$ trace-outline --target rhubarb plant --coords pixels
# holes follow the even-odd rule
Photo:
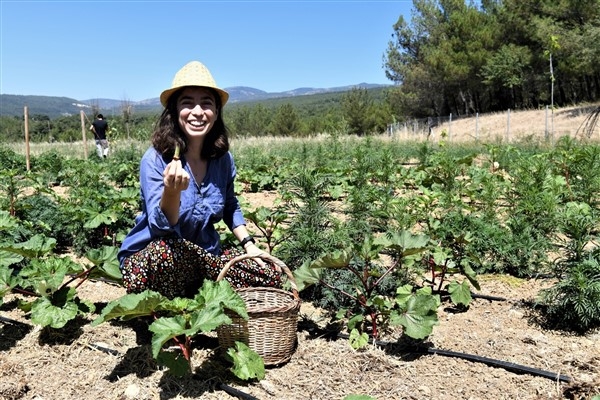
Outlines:
[[[42,235],[35,235],[26,241],[18,243],[10,242],[0,243],[0,254],[2,255],[0,263],[0,305],[4,296],[10,292],[18,292],[26,297],[19,302],[19,307],[30,315],[32,322],[43,327],[59,329],[78,316],[84,316],[95,311],[95,307],[92,302],[79,299],[76,292],[78,286],[90,277],[102,277],[116,280],[120,278],[116,257],[117,248],[109,247],[89,251],[88,256],[94,265],[90,268],[86,268],[67,257],[60,257],[52,253],[56,245],[56,240]],[[5,214],[0,214],[0,229],[12,226],[13,218]]]
[[[82,273],[82,267],[68,258],[62,258],[54,256],[42,259],[33,259],[30,264],[19,272],[23,280],[23,293],[29,292],[37,298],[30,302],[22,302],[20,306],[22,310],[31,312],[31,322],[44,327],[49,326],[56,329],[62,328],[70,321],[81,315],[82,316],[95,311],[95,307],[92,302],[80,299],[76,294],[76,288],[68,284],[74,280],[65,281],[67,275],[78,274]]]
[[[192,354],[192,339],[195,335],[216,330],[219,326],[233,322],[224,310],[230,310],[248,320],[248,315],[244,301],[228,282],[206,280],[194,298],[185,298],[177,297],[170,299],[156,292],[149,290],[134,294],[127,294],[107,304],[97,318],[92,323],[92,327],[113,319],[119,319],[125,321],[135,318],[148,316],[154,318],[149,328],[152,333],[151,347],[153,356],[159,365],[167,367],[169,372],[176,376],[183,376],[192,372],[191,358]],[[264,378],[264,363],[258,354],[246,346],[236,343],[236,349],[228,349],[228,353],[234,364],[231,370],[239,379]],[[164,345],[174,341],[176,350]]]

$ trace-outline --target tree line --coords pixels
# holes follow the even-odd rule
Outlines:
[[[258,136],[306,137],[320,133],[330,133],[364,135],[385,132],[392,117],[386,104],[386,87],[369,89],[356,87],[348,91],[298,97],[229,104],[224,109],[224,119],[233,137]],[[136,112],[135,107],[124,103],[120,110],[108,113],[97,109],[86,113],[86,131],[97,111],[103,112],[110,125],[109,139],[148,140],[159,117],[159,112]],[[62,116],[52,119],[45,115],[33,114],[28,118],[29,138],[35,142],[72,142],[81,140],[81,115]],[[17,142],[24,140],[24,122],[22,116],[1,116],[0,121],[0,142]]]
[[[414,0],[410,21],[400,16],[396,24],[384,60],[387,77],[398,85],[391,101],[393,114],[420,117],[447,115],[464,115],[510,109],[536,108],[547,105],[563,106],[577,103],[598,101],[600,94],[600,0],[483,0],[479,1],[451,0]]]

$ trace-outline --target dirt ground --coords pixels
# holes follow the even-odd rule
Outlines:
[[[12,294],[3,297],[5,302],[0,311],[0,399],[46,400],[61,399],[95,400],[112,399],[184,399],[341,400],[348,394],[368,395],[378,400],[413,399],[467,399],[471,400],[508,399],[589,399],[600,394],[600,331],[580,336],[542,329],[536,322],[535,299],[540,289],[552,285],[548,280],[520,280],[505,276],[480,276],[481,295],[500,297],[504,300],[475,299],[466,311],[458,312],[444,304],[439,311],[440,322],[426,342],[430,351],[420,352],[401,339],[394,344],[376,343],[361,351],[354,351],[345,339],[330,337],[323,329],[328,322],[321,312],[305,302],[299,315],[298,346],[290,361],[281,366],[269,367],[264,381],[247,383],[236,380],[220,355],[216,335],[199,335],[195,340],[192,360],[194,375],[181,379],[172,377],[154,363],[148,342],[149,335],[143,324],[132,322],[109,322],[92,328],[87,320],[68,325],[65,329],[51,331],[32,326],[26,316],[17,307],[17,296]],[[88,281],[76,290],[80,297],[102,304],[122,296],[125,292],[119,285],[98,281]],[[482,357],[506,364],[498,365],[435,353],[434,349]],[[256,207],[260,202],[255,198],[245,198]],[[271,199],[263,197],[261,201],[268,203]]]
[[[509,363],[507,368],[445,355],[420,353],[400,340],[394,344],[378,343],[360,351],[353,350],[346,340],[327,337],[322,329],[327,323],[320,312],[308,304],[303,304],[299,317],[298,346],[291,360],[284,365],[267,369],[266,378],[260,382],[246,383],[237,381],[228,370],[228,365],[219,355],[216,336],[202,335],[195,339],[193,356],[194,376],[182,379],[175,378],[156,367],[145,339],[149,337],[142,324],[114,322],[92,327],[85,321],[60,331],[49,332],[30,325],[9,295],[0,313],[5,318],[26,323],[0,322],[0,399],[72,399],[89,400],[112,399],[305,399],[340,400],[349,394],[369,395],[378,400],[407,399],[591,399],[593,394],[600,394],[600,332],[579,336],[544,330],[537,325],[531,303],[540,289],[551,283],[543,280],[524,281],[502,276],[481,276],[481,294],[501,297],[506,300],[475,299],[466,312],[455,312],[442,306],[439,324],[426,343],[432,348],[478,356]],[[77,290],[79,295],[99,303],[106,302],[125,294],[120,286],[103,282],[87,282]]]

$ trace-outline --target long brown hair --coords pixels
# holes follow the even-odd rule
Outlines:
[[[155,126],[152,138],[152,144],[154,148],[166,158],[172,158],[176,145],[179,145],[183,154],[187,148],[187,137],[181,129],[178,122],[177,100],[185,88],[181,88],[172,94],[169,98],[167,104]],[[217,92],[210,88],[207,88],[212,92],[217,104],[217,118],[213,126],[205,138],[200,155],[201,159],[215,159],[220,157],[229,150],[228,129],[225,125],[222,117],[223,113],[222,105],[220,97]]]

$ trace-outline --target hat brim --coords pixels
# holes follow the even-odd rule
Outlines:
[[[223,107],[227,102],[229,98],[229,93],[219,88],[207,86],[186,85],[172,88],[165,90],[161,93],[160,98],[161,104],[166,108],[170,97],[174,93],[178,90],[187,87],[203,87],[215,90],[219,94],[221,101],[221,107]]]

